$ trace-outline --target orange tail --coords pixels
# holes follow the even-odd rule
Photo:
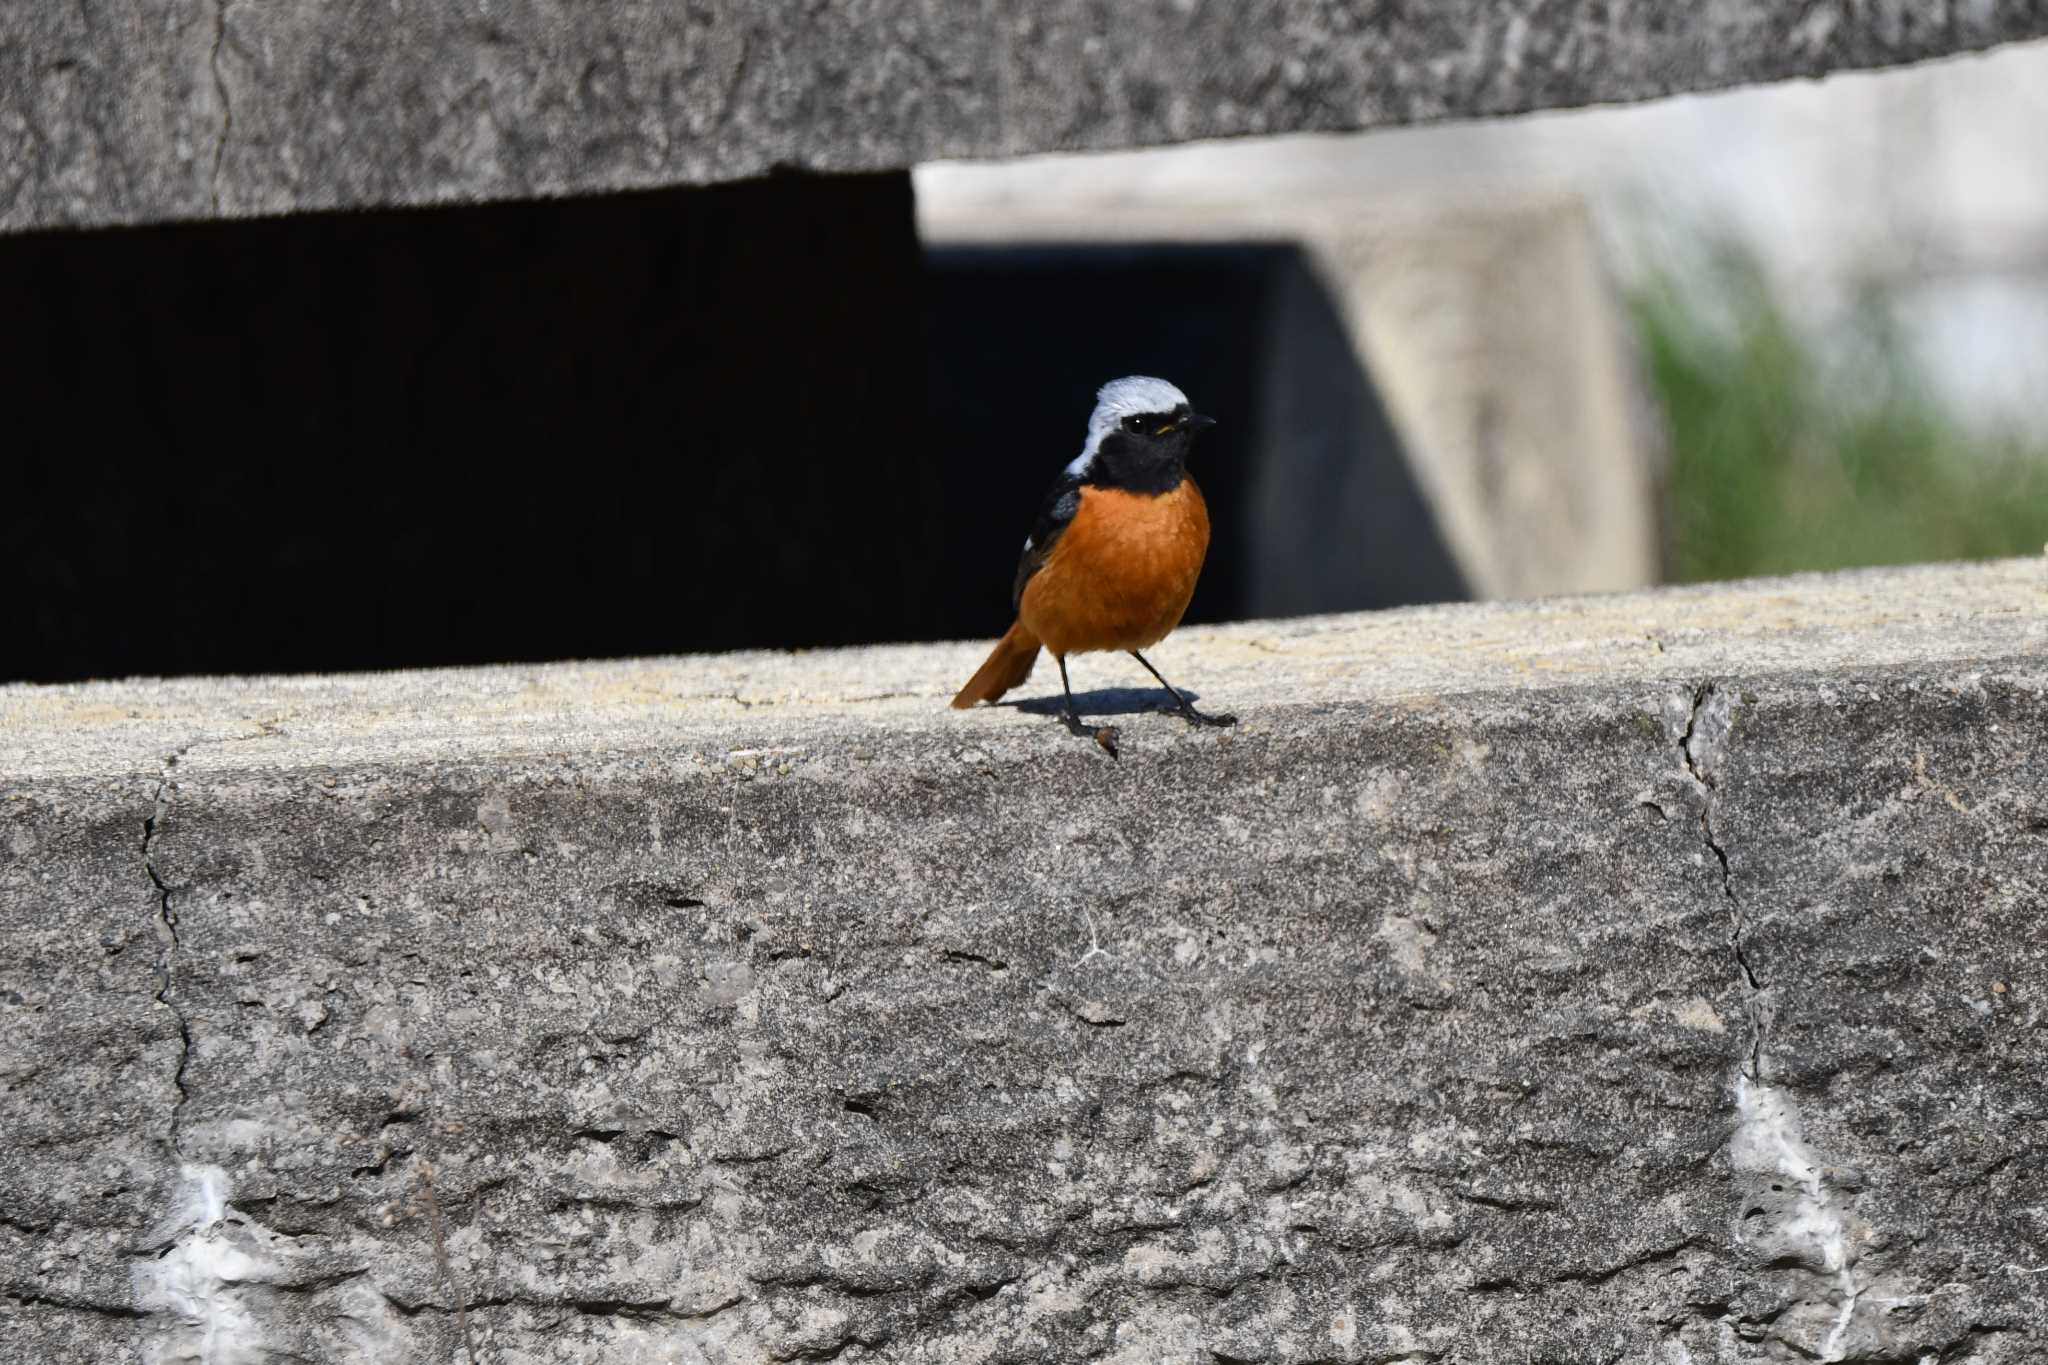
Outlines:
[[[1032,670],[1041,648],[1040,641],[1019,621],[1011,627],[986,660],[950,704],[957,709],[970,708],[979,701],[996,701],[1008,691],[1024,682]]]

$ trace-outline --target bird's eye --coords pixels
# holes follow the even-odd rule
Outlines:
[[[1146,428],[1145,418],[1141,415],[1131,415],[1125,417],[1122,422],[1123,429],[1130,434],[1143,434]]]

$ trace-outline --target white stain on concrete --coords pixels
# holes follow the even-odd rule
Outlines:
[[[1428,953],[1439,937],[1418,914],[1390,910],[1384,914],[1374,937],[1386,942],[1391,959],[1403,973],[1413,978],[1426,975]]]
[[[131,1272],[136,1307],[169,1315],[173,1320],[169,1330],[148,1344],[143,1359],[153,1365],[251,1365],[265,1357],[259,1325],[234,1290],[237,1285],[263,1277],[271,1268],[228,1237],[225,1222],[231,1192],[227,1172],[213,1165],[187,1165],[181,1168],[181,1183],[172,1213],[148,1238],[151,1245],[170,1243],[169,1251],[138,1263]]]
[[[1668,1015],[1676,1025],[1696,1031],[1716,1035],[1725,1035],[1727,1031],[1726,1021],[1704,996],[1694,995],[1681,1001],[1652,1000],[1629,1011],[1630,1019],[1645,1020],[1661,1014]]]
[[[1404,774],[1386,770],[1377,770],[1360,785],[1353,802],[1355,813],[1368,823],[1381,824],[1388,822],[1400,803],[1406,783]]]
[[[1735,1091],[1738,1125],[1731,1142],[1731,1162],[1738,1171],[1775,1178],[1791,1197],[1777,1206],[1778,1217],[1764,1235],[1777,1242],[1779,1253],[1788,1253],[1835,1280],[1839,1298],[1835,1320],[1819,1348],[1820,1361],[1842,1361],[1860,1292],[1855,1279],[1849,1220],[1828,1177],[1828,1166],[1804,1143],[1797,1106],[1781,1090],[1745,1076],[1737,1078]]]

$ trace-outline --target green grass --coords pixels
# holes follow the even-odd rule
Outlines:
[[[1804,334],[1783,311],[1756,257],[1725,242],[1706,245],[1685,275],[1664,274],[1634,292],[1631,304],[1670,438],[1669,505],[1670,573],[1679,582],[1816,569],[2037,553],[2048,539],[2048,440],[1979,434],[1944,410],[1932,395],[1886,297],[1868,291],[1827,335]]]

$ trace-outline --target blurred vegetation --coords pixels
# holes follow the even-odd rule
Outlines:
[[[2048,431],[2027,438],[1979,431],[1946,410],[1932,391],[1889,296],[1866,288],[1827,329],[1803,329],[1784,310],[1757,256],[1722,238],[1687,252],[1683,270],[1663,270],[1634,292],[1630,300],[1669,433],[1669,570],[1675,582],[1842,567],[2039,553],[2048,539]]]

